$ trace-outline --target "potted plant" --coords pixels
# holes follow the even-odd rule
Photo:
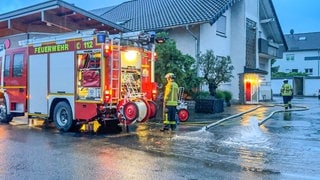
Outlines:
[[[200,53],[198,57],[199,68],[203,75],[203,80],[208,86],[210,96],[205,99],[197,99],[195,107],[197,109],[197,105],[203,106],[206,110],[206,106],[210,111],[217,112],[223,112],[224,102],[224,95],[221,91],[217,91],[217,89],[221,83],[229,82],[233,76],[232,72],[234,68],[232,64],[230,56],[225,57],[219,56],[216,57],[213,52],[213,50],[208,50],[203,54]]]
[[[215,96],[216,94],[216,90],[219,86],[220,84],[225,82],[229,82],[233,76],[232,73],[234,67],[232,64],[231,59],[229,56],[225,57],[220,56],[216,57],[213,52],[213,50],[207,50],[206,53],[202,54],[200,53],[198,57],[199,67],[200,69],[203,73],[203,77],[204,81],[208,84],[209,91],[211,96]]]

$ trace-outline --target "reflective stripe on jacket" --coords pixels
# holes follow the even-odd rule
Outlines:
[[[177,84],[177,83],[169,81],[166,86],[165,89],[164,101],[166,102],[166,105],[173,106],[177,106],[178,104],[178,92],[179,88]]]

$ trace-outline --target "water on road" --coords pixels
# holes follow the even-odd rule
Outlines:
[[[306,106],[309,110],[276,113],[259,126],[259,122],[273,112],[284,108],[280,106],[264,106],[242,116],[230,119],[208,129],[203,130],[204,123],[181,123],[176,132],[160,132],[161,123],[152,122],[132,127],[128,133],[112,134],[60,133],[51,129],[35,128],[22,125],[0,125],[0,151],[2,155],[0,159],[0,177],[7,179],[33,179],[50,175],[48,179],[64,179],[68,177],[72,179],[85,179],[89,178],[102,179],[207,179],[320,179],[320,164],[319,160],[320,148],[320,100],[313,98],[293,99],[293,105]],[[281,102],[279,98],[275,102]]]

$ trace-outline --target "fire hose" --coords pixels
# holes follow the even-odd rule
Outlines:
[[[274,105],[259,105],[255,107],[246,111],[240,113],[227,117],[215,122],[205,126],[200,130],[204,131],[207,130],[215,126],[219,125],[219,124],[231,119],[238,117],[253,111],[257,110],[258,108],[265,107],[276,106]],[[261,120],[258,124],[259,126],[266,122],[269,119],[275,114],[281,112],[301,111],[309,110],[308,109],[308,108],[304,106],[292,106],[294,107],[293,109],[285,110],[280,110],[272,111],[268,116]]]
[[[266,122],[267,120],[271,118],[274,114],[282,112],[286,112],[297,111],[304,111],[309,109],[308,107],[302,106],[293,106],[296,108],[292,109],[284,110],[279,110],[271,112],[268,116],[261,120],[258,124],[259,126]]]

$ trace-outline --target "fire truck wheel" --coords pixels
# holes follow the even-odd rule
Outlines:
[[[72,111],[70,105],[64,101],[62,101],[57,104],[56,105],[54,109],[53,118],[54,123],[56,128],[61,131],[65,131],[64,132],[68,131],[72,128],[73,122],[72,115]]]
[[[178,117],[181,122],[186,122],[189,118],[189,111],[186,109],[179,109],[177,113],[178,113]]]
[[[124,115],[126,119],[126,120],[125,124],[129,125],[133,123],[136,119],[137,118],[139,113],[138,106],[137,107],[136,103],[132,102],[129,102],[125,104],[123,110]]]
[[[8,115],[7,112],[8,108],[6,104],[6,100],[4,97],[2,101],[1,99],[0,106],[0,121],[3,123],[9,123],[13,118],[11,114]]]
[[[153,119],[152,118],[156,117],[157,111],[157,106],[155,102],[153,101],[148,101],[150,108],[150,112],[149,119]]]

